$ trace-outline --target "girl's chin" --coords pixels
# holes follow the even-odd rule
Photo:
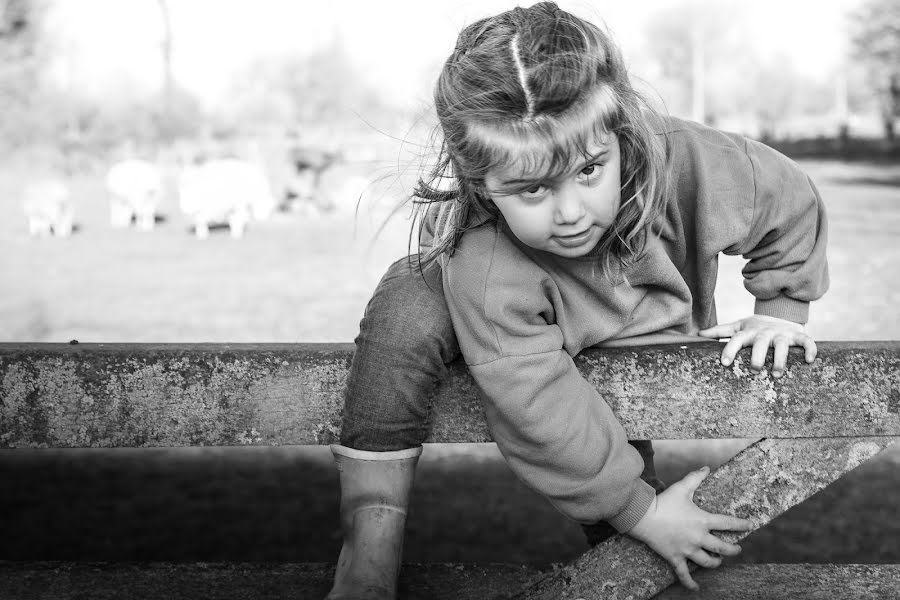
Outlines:
[[[552,252],[559,255],[569,257],[577,257],[585,255],[591,252],[598,245],[602,232],[595,224],[586,231],[578,235],[573,236],[555,237],[551,238]]]

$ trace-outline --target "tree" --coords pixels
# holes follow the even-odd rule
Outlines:
[[[331,42],[304,55],[268,57],[254,61],[245,69],[235,75],[228,105],[232,117],[246,123],[290,123],[308,131],[346,129],[358,120],[357,114],[364,113],[367,118],[381,117],[392,112],[377,91],[367,81],[363,73],[339,37],[334,37]]]
[[[0,136],[5,145],[17,146],[27,141],[27,137],[41,128],[33,129],[38,124],[30,122],[41,90],[41,68],[46,58],[41,45],[41,32],[43,5],[33,0],[0,0],[0,105],[4,106],[0,118]]]
[[[163,39],[161,43],[161,54],[163,70],[163,103],[161,119],[162,138],[169,141],[173,131],[174,94],[175,90],[172,61],[173,47],[173,37],[171,16],[167,0],[157,0],[163,27]]]
[[[895,139],[895,122],[900,116],[900,3],[896,0],[868,0],[850,17],[851,37],[854,58],[858,59],[865,68],[877,98],[886,137],[890,140]]]
[[[710,90],[707,82],[711,73],[722,66],[716,64],[717,58],[727,53],[728,38],[736,22],[733,3],[713,2],[709,0],[683,0],[657,13],[648,23],[647,44],[660,66],[663,78],[672,83],[675,97],[671,98],[677,111],[688,107],[692,118],[697,121],[706,121],[710,115]]]

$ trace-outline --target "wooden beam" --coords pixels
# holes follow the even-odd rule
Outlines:
[[[694,496],[694,503],[708,511],[739,516],[752,520],[757,529],[882,450],[896,438],[882,437],[862,438],[800,439],[763,440],[753,444],[706,478]],[[671,566],[647,546],[627,536],[618,535],[590,550],[571,563],[557,570],[515,597],[519,600],[636,600],[650,598],[675,583],[676,579]],[[723,540],[737,541],[750,533],[722,533]]]
[[[285,598],[324,598],[333,580],[333,565],[322,564],[210,563],[83,563],[61,562],[0,562],[0,587],[8,597],[20,600],[56,600],[62,598],[90,598],[96,600],[144,599],[193,600],[200,597],[211,600],[273,600]],[[657,597],[661,600],[831,600],[835,598],[859,600],[880,600],[897,597],[900,579],[900,565],[816,564],[777,564],[745,565],[736,564],[696,573],[696,578],[701,587],[698,593],[674,586]],[[428,565],[404,565],[399,581],[400,597],[404,600],[482,600],[504,596],[545,571],[531,566],[492,564],[432,564]]]
[[[28,562],[0,562],[0,596],[20,600],[52,600],[82,598],[94,600],[195,600],[199,598],[214,600],[245,600],[322,599],[327,594],[333,581],[334,565],[316,563],[127,563]],[[504,564],[432,564],[428,565],[404,565],[398,584],[400,596],[406,600],[483,600],[521,588],[526,581],[543,572],[536,567]]]
[[[157,446],[326,444],[336,441],[340,428],[344,386],[353,351],[351,344],[243,345],[212,345],[0,344],[0,447],[124,447]],[[786,374],[779,379],[749,372],[747,350],[729,369],[718,363],[721,344],[712,343],[621,349],[589,350],[575,358],[580,370],[610,404],[632,439],[790,437],[900,435],[900,342],[840,343],[820,343],[819,360],[806,366],[799,350],[792,351]],[[476,389],[463,363],[452,364],[449,378],[438,388],[430,442],[490,442]]]
[[[900,597],[900,565],[860,564],[761,564],[757,565],[729,565],[719,569],[697,572],[695,579],[701,587],[698,592],[692,592],[680,586],[674,586],[657,596],[656,600],[880,600]]]

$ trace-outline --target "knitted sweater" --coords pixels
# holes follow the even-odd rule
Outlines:
[[[511,468],[526,484],[546,496],[564,514],[584,524],[604,520],[625,533],[643,517],[652,502],[655,490],[639,478],[644,463],[603,398],[580,374],[571,358],[585,348],[601,344],[665,341],[667,335],[691,336],[716,323],[714,296],[718,253],[741,255],[749,260],[743,271],[745,287],[756,297],[755,313],[806,323],[809,302],[820,297],[828,287],[824,206],[813,184],[791,160],[762,144],[685,121],[667,119],[674,193],[668,204],[659,236],[648,235],[644,253],[613,282],[601,272],[597,256],[564,258],[523,245],[502,222],[487,222],[466,232],[443,270],[444,291],[463,356],[483,395],[490,431]]]

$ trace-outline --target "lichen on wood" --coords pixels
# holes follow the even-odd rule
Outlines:
[[[327,444],[338,440],[346,379],[354,348],[351,344],[241,345],[208,345],[0,344],[0,447],[44,447]],[[900,343],[820,343],[817,362],[809,366],[793,351],[785,375],[777,380],[766,372],[752,373],[743,354],[728,369],[719,363],[720,345],[715,343],[587,350],[574,359],[578,368],[613,410],[632,439],[799,437],[900,434]],[[436,388],[430,442],[483,442],[491,440],[475,384],[461,360],[449,366],[449,377]]]
[[[757,441],[705,479],[694,495],[695,504],[710,512],[733,515],[751,520],[756,530],[789,508],[799,503],[892,443],[897,438],[876,437],[870,438],[784,439]],[[571,563],[562,567],[516,596],[516,600],[627,600],[648,599],[676,582],[672,567],[646,545],[627,536],[618,535],[598,545]],[[720,532],[722,538],[735,543],[751,532]]]

